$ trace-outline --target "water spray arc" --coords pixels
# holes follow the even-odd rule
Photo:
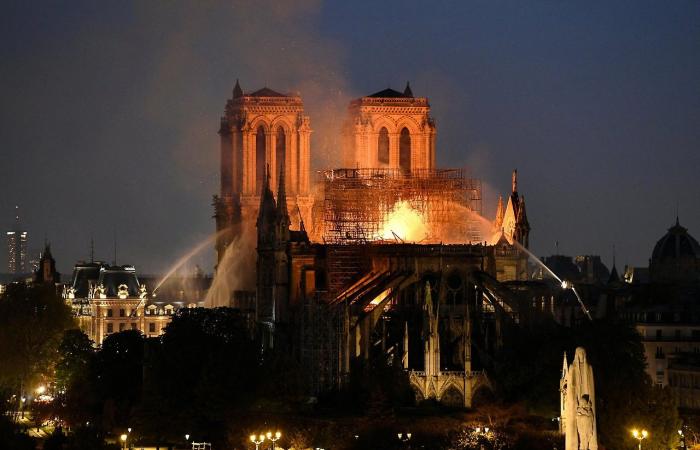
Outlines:
[[[174,265],[170,268],[157,284],[152,293],[155,295],[158,289],[178,270],[189,260],[211,244],[215,239],[228,230],[222,230],[212,234],[202,241],[188,252],[176,261]]]
[[[521,244],[517,240],[513,239],[510,243],[515,246],[521,251],[527,254],[530,258],[533,261],[542,268],[556,280],[564,290],[571,289],[575,296],[582,310],[588,319],[592,322],[592,317],[589,310],[584,303],[580,295],[572,282],[562,279],[553,271],[540,259]],[[482,225],[482,232],[487,230],[493,233],[495,232],[493,223],[479,214],[473,211],[467,212]]]

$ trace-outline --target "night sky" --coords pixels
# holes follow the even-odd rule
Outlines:
[[[211,196],[218,192],[218,122],[237,77],[246,92],[267,86],[282,92],[301,91],[313,127],[312,150],[316,169],[335,163],[339,154],[337,134],[348,100],[389,87],[402,90],[409,79],[415,95],[429,97],[438,128],[438,164],[443,167],[466,166],[484,182],[484,211],[492,217],[498,192],[508,194],[511,170],[517,167],[531,225],[531,249],[540,256],[554,253],[557,240],[561,254],[600,254],[609,265],[615,243],[618,264],[646,265],[654,244],[674,222],[677,208],[683,225],[700,240],[700,1],[576,1],[335,2],[295,1],[283,6],[274,2],[91,2],[4,2],[0,19],[0,227],[12,226],[14,204],[20,204],[23,225],[30,233],[30,249],[39,250],[46,236],[62,273],[68,272],[76,260],[89,258],[90,237],[94,237],[96,257],[111,261],[116,234],[119,263],[133,263],[142,274],[162,271],[213,231]],[[196,260],[211,271],[213,248]],[[6,250],[3,242],[0,271],[5,271]]]

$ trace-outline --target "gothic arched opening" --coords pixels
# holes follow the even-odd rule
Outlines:
[[[264,127],[261,124],[256,131],[255,146],[255,164],[256,193],[260,194],[262,191],[262,187],[264,183],[265,175],[265,161],[266,139]]]
[[[442,404],[446,406],[459,408],[463,407],[464,399],[462,393],[454,386],[452,385],[446,389],[446,390],[442,395],[440,401]]]
[[[399,148],[399,167],[405,172],[410,172],[411,168],[411,139],[409,130],[405,127],[400,131]]]
[[[275,161],[276,165],[275,172],[275,176],[279,177],[283,166],[286,162],[286,138],[284,130],[282,126],[277,128],[276,138]],[[286,181],[287,185],[290,182]],[[278,181],[280,180],[278,177]]]
[[[379,133],[378,138],[378,162],[381,164],[389,164],[390,157],[389,142],[389,137],[388,130],[384,127],[382,127]]]

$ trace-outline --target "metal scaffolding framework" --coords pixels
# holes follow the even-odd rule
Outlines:
[[[336,169],[321,172],[324,195],[322,219],[322,235],[324,242],[332,244],[355,244],[381,240],[387,217],[399,202],[405,202],[421,216],[430,233],[423,242],[446,242],[451,241],[465,243],[482,241],[478,224],[470,212],[481,213],[481,180],[464,177],[463,169],[424,169],[407,172],[400,169],[377,168]]]

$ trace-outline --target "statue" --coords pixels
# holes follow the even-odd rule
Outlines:
[[[146,299],[147,295],[147,291],[146,286],[145,284],[141,284],[139,287],[139,298],[142,300]]]
[[[586,358],[586,352],[581,346],[576,349],[574,360],[571,365],[567,365],[566,353],[564,357],[564,364],[560,383],[561,399],[561,426],[565,436],[565,450],[598,450],[596,423],[594,383],[592,368]]]

